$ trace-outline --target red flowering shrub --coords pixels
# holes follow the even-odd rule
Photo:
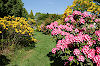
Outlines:
[[[57,41],[56,48],[54,48],[52,49],[52,53],[54,56],[59,55],[65,63],[64,65],[68,64],[72,65],[70,64],[74,65],[72,64],[77,65],[93,65],[97,64],[97,66],[99,66],[100,64],[100,54],[99,56],[100,52],[100,28],[98,28],[99,26],[97,23],[98,19],[92,15],[87,13],[86,11],[82,13],[79,11],[74,11],[72,14],[65,18],[65,24],[61,25],[63,24],[58,25],[58,23],[56,20],[53,24],[52,22],[51,24],[46,26],[46,29],[51,30],[51,35],[55,38],[56,38]]]

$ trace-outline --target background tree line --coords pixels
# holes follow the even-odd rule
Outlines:
[[[23,6],[24,6],[24,2],[23,4],[22,0],[0,0],[0,17],[9,16],[22,17],[29,18],[27,17],[34,18],[34,16],[32,11],[31,9],[31,13],[29,15],[27,11]]]

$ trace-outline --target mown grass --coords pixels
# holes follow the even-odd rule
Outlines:
[[[53,49],[56,45],[56,42],[55,42],[51,40],[51,36],[42,34],[41,32],[35,32],[35,35],[34,35],[37,40],[39,41],[36,45],[36,47],[27,51],[24,49],[28,49],[26,48],[24,48],[20,50],[17,50],[14,54],[12,58],[11,56],[11,61],[9,65],[7,66],[50,66],[51,61],[50,61],[48,56],[47,55],[50,51],[51,53],[52,47]]]

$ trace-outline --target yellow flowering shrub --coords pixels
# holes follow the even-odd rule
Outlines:
[[[65,17],[71,14],[72,14],[72,12],[76,10],[81,11],[81,12],[86,11],[99,15],[100,13],[100,6],[99,5],[95,5],[97,4],[92,1],[94,0],[74,0],[72,5],[67,7],[67,9],[66,9],[62,18],[64,19]]]
[[[28,43],[27,44],[30,42],[36,42],[36,40],[37,39],[33,38],[34,33],[33,35],[34,30],[31,25],[34,23],[35,25],[35,21],[31,19],[27,19],[23,17],[17,17],[11,16],[13,17],[9,16],[9,17],[0,18],[0,42],[1,40],[0,45],[4,46],[4,44],[10,44],[8,45],[17,44],[23,43],[22,44]]]

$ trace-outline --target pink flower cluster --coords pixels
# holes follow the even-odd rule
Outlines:
[[[96,55],[93,59],[93,62],[97,64],[97,66],[100,66],[100,55]]]
[[[83,34],[83,36],[81,32],[77,35],[79,36],[74,36],[74,35],[66,32],[66,34],[65,39],[59,40],[56,45],[57,50],[58,49],[62,49],[60,50],[64,51],[64,49],[69,47],[69,44],[76,42],[91,41],[89,40],[91,40],[90,36],[86,35],[88,34]]]
[[[95,49],[89,49],[89,47],[90,46],[87,45],[83,46],[83,47],[81,51],[82,52],[87,55],[87,58],[89,58],[93,60],[95,64],[96,62],[97,64],[97,66],[98,66],[98,63],[100,66],[100,54],[99,56],[100,52],[100,47],[96,47],[96,51]],[[99,54],[95,56],[95,53]]]
[[[62,25],[58,25],[58,23],[56,20],[53,24],[52,22],[51,24],[46,26],[46,28],[52,30],[51,34],[54,36],[55,35],[59,35],[59,34],[65,37],[61,40],[58,40],[57,45],[56,43],[56,48],[54,48],[52,49],[52,53],[56,54],[56,51],[61,50],[62,50],[63,53],[65,50],[65,48],[69,48],[69,47],[73,49],[73,50],[73,54],[75,56],[70,56],[68,59],[70,61],[71,61],[75,58],[73,57],[76,56],[78,57],[77,60],[81,62],[84,62],[85,60],[85,56],[87,56],[87,58],[91,59],[93,62],[97,64],[97,66],[100,66],[100,54],[99,56],[100,52],[100,47],[97,47],[96,45],[96,49],[90,48],[91,47],[95,45],[97,41],[95,40],[91,40],[94,39],[87,34],[82,32],[87,31],[86,28],[87,27],[81,26],[84,28],[76,28],[76,26],[74,26],[74,24],[79,23],[82,25],[85,25],[86,21],[87,23],[86,17],[91,17],[92,21],[96,18],[94,17],[90,14],[89,15],[86,11],[82,13],[79,11],[74,11],[72,15],[70,15],[67,17],[65,19],[66,24]],[[72,45],[77,43],[83,43],[81,44],[83,45],[79,46],[83,48],[80,50],[77,48],[74,49],[73,48],[74,45]],[[98,41],[100,41],[100,30],[96,31],[95,32],[95,33],[98,37]],[[78,15],[82,17],[78,19],[78,21],[75,20],[74,16]],[[92,24],[90,24],[89,27],[91,27],[91,28],[95,26]],[[95,22],[97,22],[100,20],[96,19]],[[84,55],[81,55],[82,54]]]
[[[74,49],[73,54],[77,56],[80,54],[80,50],[78,49]]]
[[[81,15],[81,12],[79,11],[74,11],[72,15]]]
[[[96,47],[96,53],[99,54],[100,54],[100,47]]]
[[[100,22],[100,19],[95,19],[95,22]]]
[[[100,41],[100,28],[97,32],[96,30],[95,33],[98,37],[98,41]]]
[[[94,58],[95,54],[95,49],[91,49],[88,51],[87,58],[93,59],[91,58]]]
[[[83,54],[88,54],[89,47],[90,46],[86,45],[82,48],[81,52],[85,53]]]
[[[71,61],[75,58],[72,56],[71,56],[67,59],[70,61]]]
[[[85,59],[83,55],[79,55],[78,59],[76,60],[84,62]]]

